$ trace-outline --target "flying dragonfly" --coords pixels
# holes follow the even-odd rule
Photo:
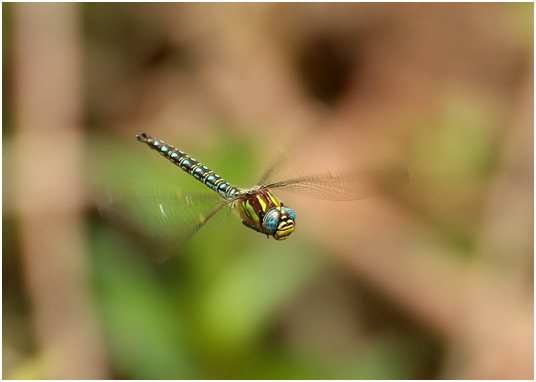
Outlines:
[[[280,181],[273,182],[269,179],[277,173],[278,163],[268,170],[257,185],[249,188],[240,188],[232,184],[188,154],[170,145],[143,132],[139,132],[136,136],[137,140],[159,153],[169,161],[209,188],[215,193],[193,193],[185,194],[178,190],[167,190],[152,188],[138,188],[130,186],[108,188],[100,195],[98,205],[101,213],[105,219],[141,234],[160,244],[165,244],[166,249],[157,251],[153,258],[160,263],[175,254],[184,243],[213,217],[223,215],[222,210],[233,210],[242,221],[243,226],[279,241],[285,240],[294,232],[296,225],[296,213],[273,194],[273,190],[284,190],[318,199],[331,200],[357,200],[367,198],[374,193],[370,186],[380,173],[386,174],[398,184],[407,181],[407,172],[403,166],[395,166],[379,170],[350,169],[343,171],[298,176]]]

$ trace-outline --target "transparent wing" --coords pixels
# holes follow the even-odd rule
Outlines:
[[[357,200],[375,196],[389,188],[404,184],[408,179],[406,167],[395,162],[384,161],[375,164],[358,159],[352,136],[334,134],[332,129],[321,128],[326,124],[316,123],[304,129],[299,130],[292,139],[286,141],[286,149],[280,150],[279,154],[272,164],[260,179],[258,186],[265,186],[277,192],[287,191],[317,199],[332,200]],[[342,164],[350,167],[343,170],[330,171],[329,162]],[[307,169],[314,165],[318,170],[313,172]],[[344,142],[338,142],[342,137],[348,137]]]
[[[180,249],[209,219],[213,220],[217,219],[224,220],[230,215],[230,204],[233,200],[224,200],[216,194],[207,193],[185,194],[173,189],[158,189],[136,185],[123,184],[125,185],[101,187],[96,193],[96,199],[98,210],[103,218],[122,229],[136,236],[142,243],[147,245],[152,258],[155,262],[163,262],[177,253]],[[221,213],[222,210],[229,213]]]
[[[302,176],[274,183],[268,184],[267,187],[274,190],[289,191],[302,195],[318,199],[331,200],[356,200],[368,198],[376,195],[387,188],[391,189],[407,182],[409,178],[406,168],[400,165],[392,165],[377,169],[373,169],[357,168],[311,175]]]
[[[302,147],[313,145],[304,130],[299,130],[288,144],[286,149],[280,149],[276,157],[272,162],[269,167],[261,177],[256,185],[260,186],[272,183],[277,179],[285,179],[289,178],[289,174],[305,174],[301,161],[300,154],[304,151]]]

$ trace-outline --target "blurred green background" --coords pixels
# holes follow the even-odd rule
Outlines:
[[[533,109],[533,3],[458,4],[68,4],[2,4],[3,15],[3,273],[3,379],[25,379],[532,379],[534,375]],[[387,197],[355,202],[329,202],[294,196],[284,199],[298,214],[296,232],[285,242],[276,242],[246,229],[234,216],[225,224],[200,230],[175,258],[159,266],[152,263],[139,243],[99,218],[92,191],[96,185],[124,180],[199,192],[204,187],[135,140],[140,129],[187,152],[239,186],[253,186],[280,150],[308,150],[290,145],[294,137],[306,132],[314,150],[302,155],[310,172],[369,159],[398,159],[407,165],[412,180],[408,187]]]

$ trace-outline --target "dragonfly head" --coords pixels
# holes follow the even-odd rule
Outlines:
[[[262,226],[266,234],[273,236],[277,240],[283,240],[287,238],[294,230],[295,222],[295,215],[293,211],[289,208],[284,206],[273,208],[267,212],[263,219]]]

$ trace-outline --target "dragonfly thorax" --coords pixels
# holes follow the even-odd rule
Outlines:
[[[244,225],[256,231],[273,237],[277,240],[284,240],[294,231],[295,221],[295,214],[291,209],[283,205],[267,188],[263,187],[251,190],[242,194],[239,198],[239,200],[235,207],[242,220]]]

